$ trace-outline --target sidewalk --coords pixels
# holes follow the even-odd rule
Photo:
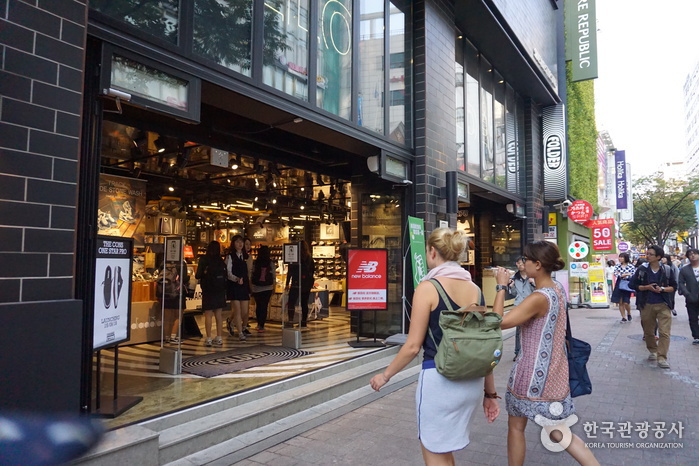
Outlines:
[[[620,315],[617,309],[572,309],[571,316],[573,335],[590,343],[593,350],[588,366],[593,385],[593,394],[575,399],[579,421],[570,429],[586,442],[602,444],[592,449],[601,464],[626,465],[699,465],[699,346],[693,346],[683,299],[678,296],[678,316],[673,318],[672,339],[669,355],[671,370],[664,370],[646,360],[648,353],[642,340],[639,311],[633,310],[633,322],[620,324]],[[343,464],[348,465],[423,465],[416,429],[414,399],[415,383],[380,399],[307,431],[236,464],[247,465]],[[477,412],[471,430],[471,445],[455,454],[456,464],[483,464],[506,465],[507,416],[504,400],[501,400],[501,415],[493,424],[487,424],[481,412]],[[544,464],[559,465],[576,464],[566,452],[551,453],[540,442],[541,427],[530,421],[527,427],[527,451],[526,464]],[[497,393],[504,394],[506,380],[512,365],[514,338],[507,338],[504,347],[505,358],[496,370]],[[649,422],[648,438],[642,439],[635,424]],[[597,426],[597,438],[590,438],[582,428],[585,423]],[[630,438],[622,438],[620,432],[623,422],[631,422]],[[657,438],[653,430],[657,422],[665,422],[662,438]],[[684,429],[681,437],[668,431],[673,423],[677,426],[681,422]],[[647,445],[654,441],[663,445]]]

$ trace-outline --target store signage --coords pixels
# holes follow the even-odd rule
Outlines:
[[[347,270],[347,310],[387,310],[387,289],[388,285],[387,274],[387,249],[355,249],[348,249]]]
[[[621,253],[628,252],[630,249],[630,244],[626,242],[620,242],[619,244],[618,242],[617,249],[619,253]]]
[[[572,61],[572,81],[574,82],[598,78],[597,56],[596,17],[596,0],[577,0],[573,2],[566,2],[565,9],[566,49],[566,58]]]
[[[293,263],[299,263],[299,244],[289,243],[291,244],[284,244],[283,251],[283,262],[288,264]]]
[[[410,237],[410,245],[413,281],[415,289],[417,287],[427,273],[426,252],[426,247],[424,229],[424,222],[422,219],[408,216],[408,229]]]
[[[569,245],[568,250],[569,255],[574,259],[582,259],[587,256],[589,252],[589,248],[587,244],[581,241],[575,241]]]
[[[544,107],[542,111],[543,129],[544,161],[544,195],[545,201],[559,201],[566,198],[568,184],[567,161],[567,154],[565,140],[565,108],[563,104],[559,104],[552,106]]]
[[[547,239],[556,239],[557,237],[557,226],[548,225],[548,229],[544,234],[544,238]]]
[[[628,185],[627,187],[628,180],[626,170],[625,151],[618,151],[615,152],[615,176],[616,206],[617,210],[628,209]]]
[[[592,206],[589,202],[582,200],[576,200],[568,207],[567,212],[568,217],[572,220],[577,223],[585,224],[589,220],[590,220],[593,214],[593,210]]]
[[[589,262],[570,262],[570,277],[579,278],[587,278],[588,274]]]
[[[133,241],[129,238],[121,238],[98,236],[97,241],[93,311],[93,350],[114,346],[119,343],[130,339],[131,291],[131,283],[133,251]]]
[[[146,181],[142,180],[106,174],[100,174],[97,220],[98,234],[103,235],[130,237],[134,238],[135,246],[144,246],[146,227],[145,215],[146,197]]]
[[[590,264],[588,271],[588,277],[590,286],[591,294],[590,302],[593,304],[604,304],[608,303],[608,291],[605,279],[604,268],[601,263],[594,262]]]
[[[592,250],[598,252],[612,252],[614,243],[614,219],[599,219],[595,220],[591,220],[585,224],[593,231],[591,232],[592,238]]]

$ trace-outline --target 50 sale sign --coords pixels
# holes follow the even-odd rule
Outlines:
[[[585,224],[591,229],[592,241],[592,247],[593,251],[601,252],[614,251],[614,219],[600,219],[589,221]]]
[[[347,263],[347,310],[387,310],[387,249],[349,249]]]

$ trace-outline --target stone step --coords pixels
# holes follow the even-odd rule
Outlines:
[[[398,351],[399,347],[390,347],[378,351],[284,380],[138,424],[108,432],[95,450],[79,460],[74,464],[105,465],[122,466],[126,464],[155,465],[173,462],[235,439],[245,438],[235,443],[241,448],[248,448],[253,439],[260,437],[260,432],[278,433],[281,426],[298,414],[329,402],[336,403],[345,395],[368,385],[370,377],[388,365]],[[231,454],[229,445],[225,454]],[[419,364],[417,357],[412,365]]]

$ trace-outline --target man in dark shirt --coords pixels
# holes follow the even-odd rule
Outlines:
[[[670,368],[667,358],[670,342],[670,335],[672,320],[672,299],[677,286],[677,282],[671,268],[659,262],[665,253],[660,246],[653,245],[648,248],[646,257],[648,262],[648,267],[639,267],[634,274],[630,282],[630,287],[637,291],[636,303],[641,312],[641,321],[644,333],[646,346],[650,354],[648,358],[651,362],[657,360],[658,367],[665,369]],[[655,340],[654,333],[657,323],[659,334],[659,341]]]

